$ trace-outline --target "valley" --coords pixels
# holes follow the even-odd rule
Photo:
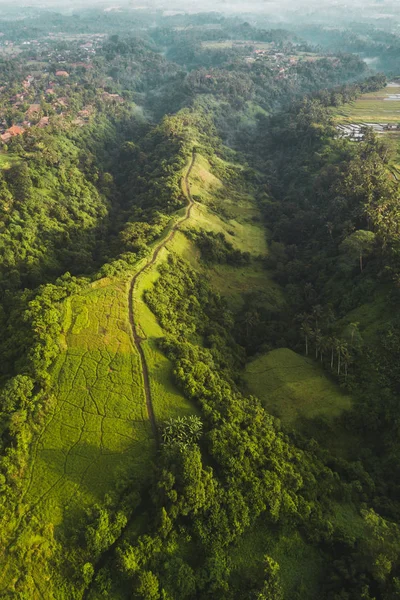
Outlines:
[[[123,7],[113,10],[93,7],[64,12],[33,7],[19,19],[0,19],[0,356],[0,598],[27,600],[211,600],[394,600],[399,596],[400,554],[398,443],[400,229],[398,175],[397,74],[373,72],[358,50],[343,52],[338,42],[352,39],[347,29],[325,29],[319,25],[276,27],[261,15],[189,14]],[[395,33],[370,28],[362,40],[357,32],[365,26],[353,22],[354,44],[374,48],[383,37],[382,57],[398,44]]]

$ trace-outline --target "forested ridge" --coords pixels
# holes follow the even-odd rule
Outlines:
[[[398,137],[378,136],[366,127],[357,143],[338,134],[336,114],[360,97],[381,92],[387,82],[385,74],[373,73],[354,51],[358,40],[327,52],[302,38],[318,42],[318,30],[274,28],[216,14],[174,15],[83,10],[75,16],[48,13],[55,34],[49,36],[42,22],[42,10],[31,9],[21,20],[0,21],[1,40],[0,147],[0,489],[0,598],[181,600],[185,598],[239,600],[393,600],[400,597],[400,549],[398,453],[399,229],[399,185],[392,166],[397,162]]]

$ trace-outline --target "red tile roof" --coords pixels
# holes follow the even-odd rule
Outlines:
[[[22,134],[24,132],[24,128],[17,126],[13,126],[8,129],[5,133],[9,133],[12,136],[14,136]]]

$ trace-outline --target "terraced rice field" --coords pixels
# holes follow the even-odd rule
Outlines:
[[[378,91],[364,94],[354,101],[344,105],[335,110],[335,118],[338,123],[362,123],[366,122],[381,123],[400,123],[400,86],[390,85]],[[399,94],[399,99],[395,100],[390,98]]]

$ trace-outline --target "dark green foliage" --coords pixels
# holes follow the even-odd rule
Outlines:
[[[189,230],[185,233],[194,241],[200,249],[202,258],[205,262],[210,264],[217,263],[222,264],[226,263],[234,266],[247,265],[250,261],[250,254],[234,248],[231,243],[227,241],[223,233],[215,233],[211,231],[203,231]]]
[[[162,437],[163,443],[167,446],[178,446],[182,451],[186,450],[188,446],[199,441],[202,430],[202,423],[199,417],[192,415],[188,417],[178,417],[174,419],[172,418],[164,423],[162,431]]]

